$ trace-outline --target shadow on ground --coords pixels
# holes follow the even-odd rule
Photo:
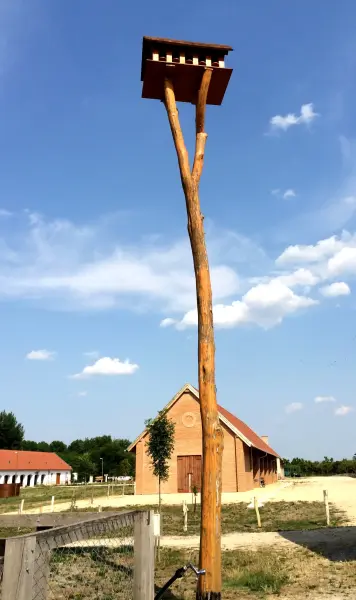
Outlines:
[[[171,590],[172,589],[169,589],[165,591],[162,597],[162,600],[179,600],[180,596],[179,597],[174,594]],[[155,595],[160,591],[161,587],[155,584],[154,589],[154,593]]]
[[[327,558],[332,561],[352,561],[356,560],[356,527],[338,527],[336,528],[329,528],[305,531],[284,531],[279,533],[283,538],[293,543],[304,547]]]

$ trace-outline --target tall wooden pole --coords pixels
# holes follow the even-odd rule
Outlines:
[[[205,69],[202,79],[196,106],[196,145],[193,166],[191,170],[177,109],[174,88],[174,80],[168,77],[165,81],[165,104],[177,154],[183,190],[185,195],[188,223],[188,230],[192,252],[195,272],[198,321],[198,367],[200,408],[202,424],[203,450],[201,535],[200,542],[200,568],[207,570],[205,575],[198,580],[197,600],[218,600],[221,596],[221,483],[223,440],[223,435],[218,415],[215,380],[215,348],[213,322],[211,281],[199,195],[199,184],[203,168],[205,147],[207,136],[205,130],[205,114],[207,97],[212,74],[212,69]]]

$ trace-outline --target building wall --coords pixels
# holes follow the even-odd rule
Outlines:
[[[224,445],[222,475],[222,492],[247,491],[260,486],[260,476],[265,478],[266,483],[271,483],[277,480],[276,465],[276,458],[273,467],[272,458],[264,463],[260,459],[263,453],[249,447],[237,437],[222,423],[224,438]],[[200,409],[198,401],[190,392],[186,390],[169,411],[167,416],[175,422],[175,445],[172,457],[169,464],[169,480],[162,483],[162,493],[178,493],[177,456],[202,455],[202,439]],[[136,494],[158,494],[158,479],[153,476],[150,458],[148,456],[146,450],[147,437],[146,436],[137,443],[135,448],[136,458]]]
[[[241,439],[236,437],[235,440],[236,464],[237,466],[237,491],[241,492],[249,490],[253,488],[253,475],[252,471],[251,450]]]
[[[177,456],[186,455],[202,455],[201,423],[200,412],[198,403],[189,392],[185,392],[169,411],[168,416],[175,422],[175,445],[173,454],[169,464],[169,469],[170,475],[168,481],[162,483],[162,493],[177,493]],[[147,436],[136,445],[136,493],[143,494],[158,493],[158,482],[157,478],[153,476],[151,462],[146,452],[146,446]]]
[[[71,480],[71,471],[47,471],[0,471],[0,484],[5,483],[7,476],[7,483],[21,483],[21,476],[23,476],[23,487],[39,485],[56,485],[56,481],[57,473],[60,473],[60,484],[65,484]]]
[[[202,442],[200,408],[198,402],[189,392],[185,392],[169,411],[168,416],[175,422],[175,447],[169,466],[170,474],[168,482],[162,482],[162,493],[177,493],[178,478],[177,469],[177,456],[202,455]],[[153,476],[150,459],[146,452],[146,444],[147,438],[143,438],[136,446],[136,494],[143,494],[158,493],[158,480]],[[236,475],[235,456],[234,437],[223,424],[224,440],[222,483],[223,491],[236,491]]]

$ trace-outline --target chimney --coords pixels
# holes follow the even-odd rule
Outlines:
[[[262,434],[261,438],[268,446],[269,444],[269,436],[263,435]]]

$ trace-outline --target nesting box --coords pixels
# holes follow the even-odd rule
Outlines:
[[[225,62],[227,54],[233,49],[229,46],[190,42],[160,38],[143,37],[141,80],[143,82],[142,97],[163,100],[164,98],[164,81],[167,76],[173,81],[176,100],[182,102],[196,103],[203,72],[207,67],[212,69],[212,75],[207,100],[207,104],[217,105],[221,104],[233,70],[226,67]]]

